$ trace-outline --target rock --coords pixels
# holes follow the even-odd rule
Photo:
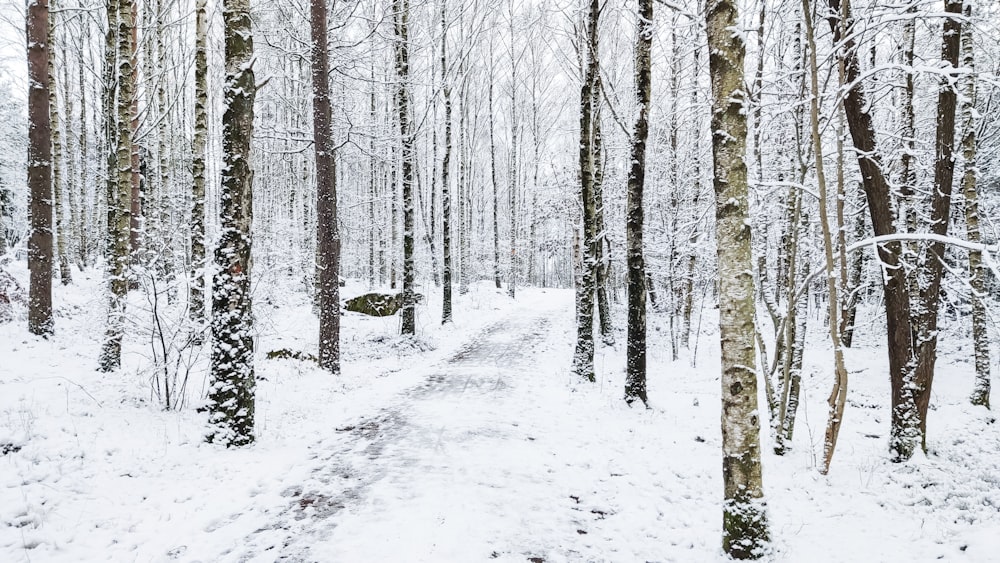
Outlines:
[[[27,302],[24,291],[13,276],[5,271],[0,270],[0,323],[9,322],[14,319],[14,305],[25,306]]]
[[[396,314],[402,306],[402,293],[390,294],[373,292],[355,297],[346,301],[344,306],[345,310],[362,314],[379,317],[390,316]],[[416,302],[419,303],[423,300],[422,294],[415,294]]]

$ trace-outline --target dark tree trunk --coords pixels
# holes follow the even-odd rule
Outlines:
[[[918,434],[921,448],[926,451],[926,425],[937,354],[938,326],[938,315],[941,284],[943,275],[945,246],[943,242],[935,241],[929,243],[922,261],[926,271],[921,270],[918,285],[921,304],[916,321],[917,363],[914,382]],[[934,171],[934,189],[931,202],[930,231],[933,235],[946,236],[951,218],[951,205],[954,181],[957,92],[955,85],[948,80],[942,80],[939,85],[936,125],[936,157]],[[945,12],[957,16],[946,19],[943,24],[942,61],[946,62],[952,71],[958,68],[962,27],[961,16],[963,4],[962,0],[945,0]]]
[[[318,274],[317,293],[319,308],[319,363],[322,368],[336,374],[340,372],[340,318],[339,285],[340,242],[337,213],[336,163],[331,136],[331,111],[327,38],[327,11],[326,0],[311,0],[312,79],[313,91],[313,120],[316,169],[317,209],[317,246]]]
[[[890,449],[893,458],[899,462],[912,456],[916,441],[918,419],[913,391],[916,361],[911,328],[911,306],[905,268],[899,263],[902,246],[898,240],[879,245],[878,254],[885,273],[883,286],[886,317],[892,407]],[[868,112],[864,89],[859,82],[861,70],[853,33],[853,19],[849,0],[827,0],[834,15],[828,19],[835,44],[841,45],[839,56],[843,62],[845,83],[854,85],[844,97],[843,105],[852,139],[856,152],[875,236],[889,236],[897,234],[890,187],[884,175],[871,116]]]
[[[626,221],[627,289],[628,316],[625,399],[630,404],[637,399],[647,404],[646,379],[646,273],[644,260],[643,239],[644,218],[643,197],[645,178],[645,159],[648,134],[648,121],[651,96],[651,46],[653,31],[653,0],[638,0],[639,29],[637,37],[635,75],[637,102],[639,110],[634,127],[631,145],[631,164],[627,182]]]
[[[29,122],[28,141],[28,175],[30,230],[28,242],[29,278],[28,329],[32,334],[47,335],[53,333],[52,302],[51,292],[53,259],[52,208],[52,159],[49,94],[49,58],[51,54],[47,38],[49,17],[48,0],[32,0],[28,5],[26,25],[27,56],[29,89],[28,94],[28,116]]]

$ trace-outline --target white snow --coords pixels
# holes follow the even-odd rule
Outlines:
[[[486,282],[455,298],[455,325],[439,326],[440,292],[423,286],[417,339],[399,338],[397,317],[378,319],[347,313],[343,318],[343,375],[335,378],[300,360],[264,360],[264,352],[282,348],[314,353],[317,324],[307,297],[292,290],[293,282],[255,289],[258,338],[257,441],[252,447],[229,450],[202,442],[206,416],[190,407],[165,413],[151,398],[147,348],[138,329],[127,334],[123,370],[108,375],[95,372],[105,308],[99,271],[75,274],[75,285],[56,288],[56,335],[48,341],[28,335],[21,321],[0,325],[0,442],[21,448],[0,456],[0,561],[308,561],[633,561],[721,561],[721,474],[718,343],[713,310],[705,309],[697,355],[670,362],[666,318],[650,314],[650,409],[630,408],[623,403],[624,333],[617,349],[598,348],[596,384],[577,381],[569,371],[574,336],[572,291],[520,288],[516,302]],[[966,405],[974,375],[967,343],[943,342],[930,421],[931,453],[901,465],[887,462],[888,392],[883,338],[877,325],[859,329],[863,346],[846,352],[852,379],[844,425],[830,477],[816,471],[832,374],[821,326],[816,326],[803,373],[803,399],[791,452],[775,457],[764,429],[764,485],[774,547],[768,560],[792,562],[995,561],[1000,550],[1000,427],[994,413]],[[207,350],[201,354],[189,390],[195,406],[204,394]],[[342,292],[347,298],[367,289],[350,283]],[[139,314],[134,295],[129,314]]]

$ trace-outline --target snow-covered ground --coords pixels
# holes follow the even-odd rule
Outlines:
[[[344,316],[344,374],[335,378],[298,359],[267,360],[265,352],[282,348],[312,353],[318,328],[307,298],[284,279],[258,285],[258,440],[251,448],[228,450],[202,442],[205,416],[192,407],[166,412],[151,395],[148,343],[139,323],[128,337],[123,370],[109,375],[94,371],[105,314],[99,273],[77,274],[74,286],[56,288],[57,333],[47,341],[29,335],[21,322],[0,325],[0,442],[19,447],[0,456],[0,561],[315,561],[319,562],[418,561],[720,561],[721,508],[718,348],[711,311],[706,309],[694,363],[688,353],[671,363],[664,319],[651,315],[650,409],[629,408],[622,402],[624,346],[599,350],[597,384],[578,382],[569,372],[574,332],[572,291],[521,288],[515,301],[484,282],[457,298],[455,324],[439,326],[440,297],[432,289],[419,311],[418,340],[397,338],[398,317],[375,319],[352,314]],[[888,389],[882,340],[871,334],[847,359],[852,376],[848,410],[832,472],[824,478],[816,470],[832,373],[820,332],[805,362],[804,398],[792,451],[777,458],[765,439],[764,477],[774,548],[768,559],[787,562],[1000,561],[1000,428],[995,413],[966,405],[973,377],[968,348],[944,341],[930,422],[930,453],[902,466],[887,462]],[[204,358],[198,358],[188,392],[196,400],[204,391]],[[364,291],[349,283],[346,296]]]

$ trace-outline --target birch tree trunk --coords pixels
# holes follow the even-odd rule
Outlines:
[[[514,4],[512,0],[510,6],[511,89],[511,138],[508,198],[510,218],[510,256],[508,290],[508,295],[513,299],[516,295],[516,279],[518,274],[517,257],[517,183],[519,156],[518,148],[519,126],[517,111],[517,74],[516,45],[514,35]]]
[[[763,497],[759,434],[759,412],[757,404],[757,375],[755,371],[754,283],[752,273],[751,232],[749,219],[747,173],[745,162],[747,130],[744,94],[744,66],[745,48],[741,36],[733,31],[739,24],[737,4],[731,0],[709,0],[706,13],[712,94],[712,126],[719,278],[722,406],[722,440],[724,495],[723,518],[723,548],[731,557],[742,559],[762,557],[769,536]]]
[[[449,175],[452,145],[452,115],[451,86],[448,82],[447,69],[447,31],[446,8],[447,2],[443,1],[441,10],[442,37],[441,60],[441,79],[444,101],[444,122],[445,132],[442,162],[442,247],[443,251],[442,268],[442,284],[443,292],[442,323],[447,323],[453,321],[452,300],[452,273],[453,263],[451,254],[452,248],[451,192]]]
[[[594,93],[596,86],[599,61],[598,42],[600,7],[600,0],[590,0],[582,58],[584,62],[580,100],[580,143],[579,154],[582,207],[582,236],[579,269],[577,280],[576,315],[577,335],[572,370],[579,376],[589,381],[595,381],[594,364],[594,305],[596,277],[596,213],[594,193],[595,166],[593,145]]]
[[[115,168],[108,171],[116,178],[114,188],[108,195],[109,217],[108,223],[109,239],[107,246],[107,263],[110,288],[110,299],[106,334],[99,362],[99,370],[106,372],[113,371],[121,366],[121,343],[123,339],[127,293],[129,288],[128,270],[130,258],[129,249],[133,190],[133,175],[132,105],[135,94],[135,75],[132,69],[134,49],[132,29],[134,25],[132,0],[112,0],[109,4],[109,18],[112,3],[116,4],[118,88],[117,102]]]
[[[226,80],[224,88],[223,143],[223,166],[220,217],[221,237],[215,253],[216,273],[213,279],[211,375],[209,402],[211,432],[207,440],[230,447],[246,445],[254,442],[255,387],[251,265],[253,196],[251,151],[256,85],[253,68],[254,52],[249,0],[223,0]]]
[[[312,54],[313,128],[316,168],[317,216],[317,249],[318,269],[317,292],[319,308],[319,366],[334,374],[340,374],[340,308],[339,291],[340,241],[337,212],[337,190],[336,161],[332,140],[332,125],[327,37],[327,9],[326,0],[310,0]]]
[[[493,36],[491,33],[489,47],[489,68],[488,103],[491,177],[492,189],[493,257],[494,282],[497,289],[501,289],[500,241],[499,234],[499,184],[496,161],[494,95],[495,61]]]
[[[49,92],[50,88],[49,63],[51,52],[48,40],[50,14],[48,0],[31,0],[27,8],[26,31],[28,75],[28,175],[30,233],[28,242],[29,286],[28,317],[28,329],[34,335],[48,335],[53,332],[52,303],[51,287],[53,254],[52,225],[52,157]]]
[[[409,0],[394,0],[394,22],[395,26],[397,87],[396,98],[399,131],[401,138],[401,173],[403,216],[403,276],[401,322],[401,333],[405,335],[414,335],[416,328],[415,310],[414,215],[413,178],[414,144],[414,136],[410,130],[409,101],[409,42],[408,38]]]
[[[630,404],[638,399],[647,405],[646,372],[646,281],[649,277],[645,268],[643,242],[645,167],[646,148],[649,130],[649,116],[651,97],[651,46],[654,27],[653,16],[653,0],[637,0],[638,24],[635,53],[635,75],[637,114],[632,133],[630,156],[630,167],[627,182],[626,211],[627,301],[628,311],[625,400]]]
[[[64,198],[63,172],[65,161],[65,153],[62,136],[62,122],[60,118],[62,112],[58,102],[58,84],[56,66],[57,53],[56,24],[58,9],[53,1],[50,5],[53,11],[49,13],[48,30],[48,61],[49,87],[48,91],[52,150],[52,185],[55,219],[56,254],[58,261],[60,280],[64,286],[72,282],[68,248],[69,240]],[[67,64],[64,56],[62,64]]]
[[[207,0],[196,0],[195,11],[195,80],[194,135],[192,147],[192,173],[193,177],[191,219],[191,279],[189,291],[189,314],[196,323],[203,323],[206,315],[205,298],[205,271],[206,261],[205,228],[206,166],[208,125],[207,108],[208,101],[207,20]]]
[[[962,67],[969,71],[963,78],[963,92],[961,113],[963,134],[962,142],[963,166],[962,186],[965,202],[965,216],[968,240],[973,243],[980,243],[982,238],[979,223],[977,170],[977,123],[975,107],[977,92],[972,24],[963,27],[962,44]],[[986,272],[980,251],[972,250],[969,254],[970,285],[972,296],[972,334],[974,347],[976,378],[971,400],[972,404],[990,408],[990,343],[987,331],[987,319],[984,301]],[[965,21],[971,23],[973,12],[972,3],[964,6]]]

